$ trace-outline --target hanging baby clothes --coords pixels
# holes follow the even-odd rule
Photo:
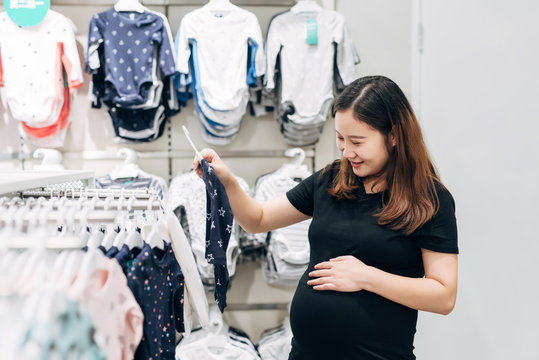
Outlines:
[[[287,318],[284,323],[277,328],[265,330],[262,334],[258,343],[258,350],[262,360],[287,360],[291,350],[292,333],[289,320]]]
[[[210,328],[206,329],[195,329],[191,335],[181,339],[176,349],[177,360],[223,359],[230,360],[261,360],[256,348],[246,333],[238,329],[229,326],[223,323],[222,327],[217,333]]]
[[[52,291],[46,292],[46,296],[54,296],[54,303],[47,309],[49,314],[33,317],[29,323],[24,317],[18,321],[23,323],[26,330],[23,334],[22,340],[19,344],[19,349],[13,357],[6,358],[21,359],[86,359],[105,360],[106,356],[96,344],[93,338],[96,333],[96,329],[85,309],[74,301],[69,300],[61,293]],[[45,293],[31,295],[37,298],[45,298]]]
[[[181,74],[177,84],[185,91],[191,91],[195,100],[195,109],[203,128],[202,134],[206,142],[219,145],[229,144],[237,135],[250,96],[248,92],[259,84],[259,78],[264,74],[265,68],[261,31],[256,15],[232,4],[225,12],[213,11],[210,6],[206,5],[201,8],[192,11],[184,16],[177,33],[176,41],[178,70]],[[190,96],[180,93],[180,99],[185,102]]]
[[[228,289],[229,279],[226,252],[233,225],[233,215],[224,186],[217,176],[207,160],[201,159],[200,164],[206,189],[206,258],[209,263],[214,265],[215,287],[215,300],[222,313],[226,305],[226,293]]]
[[[269,232],[254,234],[258,241],[266,245],[266,255],[261,262],[262,266],[262,274],[267,283],[289,286],[296,286],[299,280],[307,268],[310,257],[310,248],[308,238],[308,230],[311,223],[310,219],[282,228],[273,230]],[[257,179],[254,192],[254,198],[261,203],[284,194],[298,184],[301,179],[295,179],[280,170],[267,174]]]
[[[281,125],[281,131],[287,144],[298,146],[312,145],[317,142],[327,118],[333,98],[333,83],[339,91],[356,79],[355,65],[359,63],[359,58],[345,23],[344,16],[338,12],[322,9],[311,12],[298,11],[296,5],[288,11],[277,15],[271,21],[267,32],[266,51],[267,67],[265,81],[266,90],[271,91],[276,90],[277,101],[275,114],[277,122]]]
[[[81,87],[83,80],[75,38],[75,26],[71,20],[52,10],[48,10],[44,18],[39,24],[29,27],[20,27],[9,18],[6,12],[0,13],[0,41],[1,45],[0,60],[0,85],[2,92],[2,101],[13,119],[20,122],[19,130],[22,136],[34,145],[42,147],[59,147],[63,145],[69,123],[69,104],[75,88]]]
[[[179,111],[179,105],[174,95],[173,78],[175,72],[175,54],[173,50],[170,28],[166,19],[162,14],[146,9],[141,13],[117,11],[113,7],[108,10],[94,15],[90,23],[86,67],[86,71],[92,74],[92,84],[90,92],[93,107],[100,107],[101,99],[108,106],[117,139],[128,141],[144,142],[156,140],[163,133],[165,120]]]
[[[70,296],[86,307],[99,333],[100,344],[109,359],[117,359],[128,360],[133,359],[135,351],[141,340],[143,328],[143,313],[133,294],[128,287],[126,278],[119,264],[115,260],[102,259],[103,266],[97,269],[91,274],[86,286],[79,293],[71,293]],[[104,257],[99,252],[97,256]]]
[[[132,177],[112,178],[111,174],[100,176],[95,179],[95,186],[99,189],[154,189],[162,200],[165,198],[168,190],[168,187],[164,179],[156,175],[139,170],[136,176]]]
[[[113,258],[118,262],[122,269],[125,275],[127,274],[131,268],[134,261],[138,255],[140,253],[141,249],[135,247],[131,250],[125,243],[119,250],[117,254]]]
[[[163,250],[156,248],[151,248],[148,244],[144,245],[139,255],[134,261],[127,276],[128,284],[141,307],[144,314],[144,328],[142,340],[137,349],[135,355],[136,360],[160,359],[167,360],[175,360],[175,342],[176,331],[184,332],[183,319],[183,313],[184,279],[175,257],[170,243],[166,243]]]
[[[192,251],[195,257],[197,267],[207,292],[213,291],[215,283],[213,267],[206,260],[206,207],[207,209],[205,185],[193,170],[180,174],[174,178],[170,184],[165,208],[168,212],[174,213],[179,220],[187,238],[189,240]],[[227,256],[227,266],[230,279],[235,275],[237,262],[241,253],[239,246],[241,233],[236,222],[234,220],[226,254]],[[236,176],[236,179],[244,191],[249,194],[249,187],[247,183],[243,178]]]

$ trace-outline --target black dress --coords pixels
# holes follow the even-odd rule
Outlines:
[[[294,337],[289,359],[352,359],[356,360],[371,359],[414,359],[413,344],[418,312],[412,309],[365,290],[356,292],[317,291],[307,284],[309,272],[314,270],[314,265],[338,256],[352,255],[366,264],[397,275],[420,278],[424,276],[421,248],[444,253],[458,253],[457,236],[454,202],[450,192],[438,186],[439,211],[430,221],[408,236],[380,225],[372,214],[381,204],[383,193],[366,194],[362,185],[358,188],[356,200],[338,200],[328,194],[327,190],[338,170],[338,163],[325,173],[317,172],[288,192],[287,197],[294,207],[313,218],[308,233],[311,251],[309,267],[300,280],[291,305],[290,321]]]

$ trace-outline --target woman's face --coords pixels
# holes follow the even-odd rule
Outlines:
[[[386,145],[385,138],[383,134],[369,125],[354,118],[352,109],[348,109],[343,111],[338,111],[335,116],[335,122],[337,145],[342,154],[351,164],[354,174],[362,178],[367,178],[380,173],[388,161],[389,155]]]

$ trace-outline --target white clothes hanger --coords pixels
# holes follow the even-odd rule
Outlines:
[[[321,11],[322,11],[322,7],[318,5],[315,0],[299,0],[296,5],[291,8],[291,12],[295,14],[304,13],[317,13]]]
[[[87,287],[88,282],[91,276],[96,270],[101,269],[106,267],[106,261],[109,260],[105,256],[99,249],[95,248],[88,248],[88,251],[84,255],[76,274],[75,280],[70,288],[70,291],[73,296],[76,297],[80,296]]]
[[[138,176],[141,170],[136,163],[137,161],[137,155],[135,151],[131,149],[126,148],[122,148],[118,150],[118,155],[125,157],[123,164],[119,165],[112,170],[109,175],[114,180],[121,178],[133,178]]]
[[[101,246],[107,251],[111,248],[117,235],[119,235],[115,232],[114,227],[115,229],[114,225],[109,224],[106,228],[106,232],[104,237],[101,243]]]
[[[306,156],[304,150],[300,148],[293,148],[285,150],[285,156],[293,157],[293,160],[289,163],[284,164],[275,172],[281,175],[293,178],[305,179],[312,174],[307,167],[303,162]]]
[[[132,221],[128,221],[128,214],[132,209],[132,205],[135,199],[133,194],[128,201],[127,207],[127,211],[119,210],[117,211],[121,212],[119,216],[119,224],[120,232],[116,233],[112,242],[110,246],[114,246],[119,249],[125,242],[127,238],[129,233],[135,232],[135,227]]]
[[[225,347],[228,343],[228,325],[224,321],[221,313],[217,305],[218,304],[211,304],[209,308],[209,327],[207,328],[208,336],[204,338],[209,348],[214,348],[221,349]]]
[[[149,245],[153,248],[158,248],[164,251],[164,241],[170,242],[170,239],[168,235],[168,224],[163,224],[164,220],[163,218],[157,219],[155,211],[151,210],[151,205],[156,198],[153,194],[148,201],[148,207],[146,211],[146,221],[142,224],[141,229],[141,238]]]
[[[163,240],[167,243],[171,243],[171,239],[169,235],[168,223],[164,216],[161,216],[158,221],[157,224],[157,228],[160,235]]]
[[[143,13],[145,8],[144,7],[139,0],[118,0],[114,6],[114,9],[118,12],[136,12]]]
[[[35,165],[32,170],[47,171],[51,171],[66,170],[62,164],[63,157],[60,151],[53,149],[48,149],[40,148],[35,150],[33,154],[33,158],[36,159],[41,157],[43,158],[40,165]]]
[[[69,258],[70,251],[66,250],[62,250],[54,260],[53,265],[52,263],[52,268],[49,274],[49,279],[55,283],[59,289],[63,288],[61,287],[62,279],[67,278],[65,269]]]
[[[234,10],[234,5],[229,1],[231,0],[210,0],[206,5],[206,9],[210,10],[212,12],[224,12]]]
[[[124,226],[126,231],[127,230],[123,243],[128,246],[128,247],[131,251],[133,248],[137,248],[142,249],[143,245],[144,247],[144,242],[140,234],[136,230],[135,225],[132,221],[128,221]]]
[[[127,232],[127,236],[124,243],[127,245],[130,250],[137,248],[141,249],[144,245],[142,238],[139,233],[135,230]]]
[[[157,248],[163,250],[164,250],[164,242],[159,232],[157,225],[157,223],[156,222],[153,226],[152,230],[148,236],[148,238],[145,242],[152,248]]]

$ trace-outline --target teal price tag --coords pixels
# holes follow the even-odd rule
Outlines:
[[[310,45],[317,45],[318,43],[318,28],[317,19],[315,18],[311,18],[306,20],[306,43]]]
[[[50,0],[4,0],[4,7],[11,20],[21,27],[36,25],[42,21],[50,7]]]

